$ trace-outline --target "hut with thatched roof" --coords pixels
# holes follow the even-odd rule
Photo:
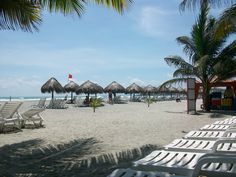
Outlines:
[[[140,100],[135,98],[135,93],[143,93],[144,91],[144,89],[135,83],[132,84],[126,88],[126,93],[130,93],[130,101],[142,101]],[[131,97],[132,93],[133,95],[133,100]]]
[[[114,99],[116,97],[116,93],[125,93],[125,88],[120,84],[115,81],[114,81],[111,83],[106,87],[104,89],[105,92],[108,93],[109,103],[113,103],[112,94],[114,95]]]
[[[80,86],[73,81],[69,81],[69,83],[64,86],[65,91],[69,93],[70,91],[71,95],[71,103],[73,103],[73,92],[77,92],[76,91],[79,87]]]
[[[89,94],[94,94],[103,93],[103,88],[99,85],[92,82],[88,80],[89,81],[87,81],[80,85],[76,91],[77,94],[83,93],[88,94],[88,98],[89,96]]]
[[[44,93],[49,92],[47,93],[52,93],[52,99],[54,99],[54,92],[59,93],[64,93],[65,91],[61,84],[53,77],[51,78],[44,84],[43,85],[41,88],[41,92]]]

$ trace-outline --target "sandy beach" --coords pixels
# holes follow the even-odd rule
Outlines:
[[[20,132],[14,133],[0,134],[0,148],[3,152],[4,148],[9,147],[15,148],[20,145],[22,149],[20,151],[25,153],[34,152],[35,149],[42,149],[46,147],[55,147],[56,149],[62,145],[72,147],[76,145],[80,142],[87,144],[83,154],[76,157],[77,160],[86,159],[101,155],[112,154],[127,151],[134,149],[139,149],[146,146],[153,147],[160,147],[169,143],[177,138],[181,138],[183,135],[192,130],[196,130],[206,124],[210,124],[217,120],[221,120],[233,116],[230,114],[228,115],[216,113],[200,113],[196,115],[188,115],[186,112],[186,100],[179,103],[173,101],[164,101],[151,104],[149,109],[145,103],[134,103],[110,105],[106,104],[102,107],[98,108],[94,114],[92,108],[74,107],[70,104],[68,109],[62,109],[58,110],[52,109],[46,109],[42,114],[44,121],[45,128],[29,129],[24,129]],[[23,112],[31,107],[29,106],[35,104],[38,102],[25,101],[19,111],[19,112]],[[34,142],[29,145],[21,145],[26,142]],[[198,108],[202,100],[197,101]]]

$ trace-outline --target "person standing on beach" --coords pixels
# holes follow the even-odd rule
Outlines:
[[[108,95],[109,99],[109,104],[112,104],[112,92],[110,90]]]

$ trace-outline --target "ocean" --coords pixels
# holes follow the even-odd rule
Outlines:
[[[10,101],[36,101],[40,99],[41,98],[47,98],[45,99],[49,100],[51,99],[51,95],[44,95],[40,96],[10,96],[12,97],[8,96],[8,97],[5,96],[1,97],[0,95],[0,102],[8,101],[12,100]],[[97,94],[97,97],[100,98],[107,99],[108,95],[106,94]],[[65,95],[54,95],[54,98],[59,99],[64,99],[65,97]],[[83,99],[87,96],[84,94],[80,94],[82,95],[75,95],[73,96]],[[67,96],[67,99],[70,99],[71,95],[69,93]],[[94,94],[90,94],[90,97],[95,97],[95,95]],[[125,97],[127,96],[128,97],[129,95],[120,94]]]

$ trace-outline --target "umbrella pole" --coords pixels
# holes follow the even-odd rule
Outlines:
[[[149,98],[148,101],[148,106],[149,108],[150,100],[150,93],[148,93]]]
[[[54,91],[52,91],[52,101],[54,98]]]
[[[72,100],[73,98],[73,92],[71,92],[71,103],[74,101]]]

